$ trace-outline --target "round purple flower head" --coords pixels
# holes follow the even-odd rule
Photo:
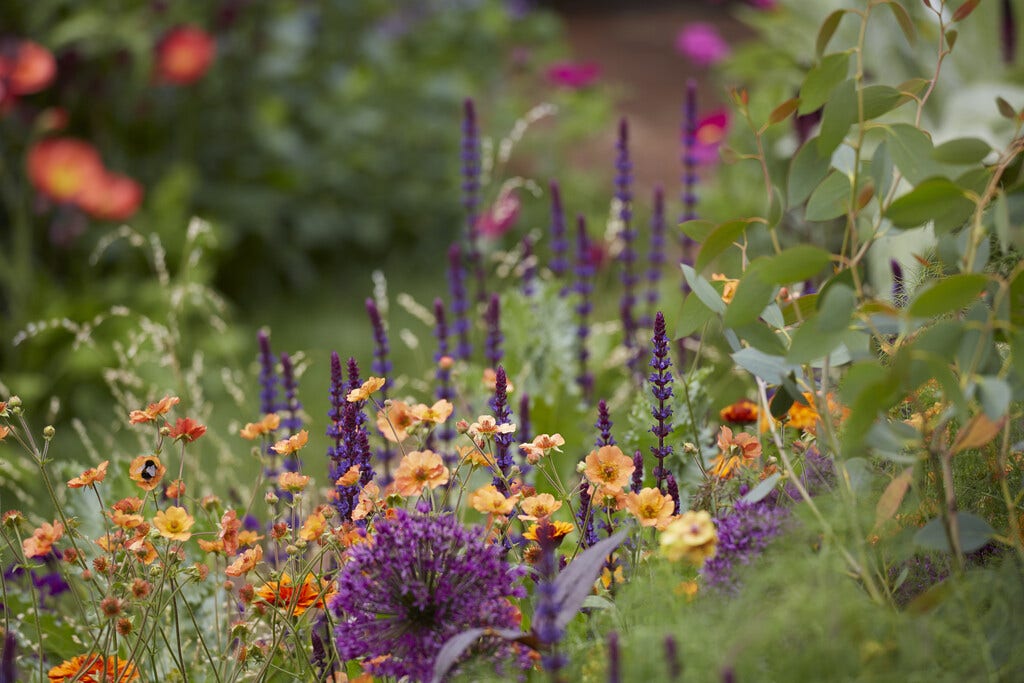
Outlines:
[[[364,669],[374,676],[408,677],[418,681],[431,679],[436,655],[450,637],[473,627],[519,628],[518,609],[507,599],[526,597],[524,588],[516,584],[526,570],[509,566],[502,558],[500,547],[486,542],[481,528],[466,529],[451,515],[434,516],[398,510],[395,518],[378,521],[372,543],[353,545],[339,574],[337,591],[329,606],[338,621],[335,631],[338,652],[343,659],[362,659]],[[480,646],[512,656],[512,646],[497,641]]]

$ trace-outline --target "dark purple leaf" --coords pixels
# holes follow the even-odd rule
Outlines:
[[[560,607],[554,625],[559,629],[563,629],[574,617],[591,591],[594,583],[601,572],[607,557],[619,546],[626,536],[626,531],[620,531],[608,538],[600,541],[576,557],[555,579],[555,602]]]

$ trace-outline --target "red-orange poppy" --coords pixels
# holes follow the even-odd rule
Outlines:
[[[215,56],[216,44],[214,40],[206,31],[191,25],[183,25],[175,28],[168,32],[157,45],[156,65],[158,78],[163,81],[180,85],[190,84],[200,79],[208,70]]]
[[[30,181],[39,191],[57,202],[76,202],[96,178],[105,173],[99,153],[90,143],[73,138],[62,137],[43,140],[33,145],[28,152],[28,173]]]

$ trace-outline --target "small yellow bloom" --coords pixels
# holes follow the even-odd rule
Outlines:
[[[683,581],[676,586],[672,591],[676,594],[685,596],[688,602],[692,600],[696,595],[699,589],[699,584],[695,581]]]
[[[574,526],[570,523],[561,521],[554,521],[549,523],[550,529],[551,540],[559,540],[563,538],[574,530]],[[537,535],[539,524],[535,523],[523,534],[523,538],[534,541],[538,541]]]
[[[357,389],[353,389],[347,394],[346,399],[349,402],[357,402],[366,400],[374,393],[383,387],[386,382],[385,378],[375,377],[370,377]]]
[[[327,529],[326,517],[321,513],[317,512],[308,516],[299,532],[299,537],[304,540],[311,542],[319,539]]]
[[[720,281],[724,283],[723,291],[721,296],[724,303],[731,303],[735,294],[739,281],[738,279],[729,278],[723,274],[719,273],[712,274],[712,281]]]
[[[189,530],[195,523],[195,519],[189,514],[185,508],[173,505],[166,510],[158,511],[153,520],[153,525],[162,536],[171,540],[186,541],[190,538],[191,534]]]
[[[272,447],[275,452],[282,455],[294,453],[300,450],[308,443],[308,430],[301,430],[300,432],[286,439],[280,440]]]
[[[671,520],[674,510],[674,501],[670,495],[664,494],[657,488],[645,488],[638,492],[632,492],[626,495],[626,507],[637,519],[643,527],[652,526],[660,530],[664,530]]]
[[[286,471],[281,473],[278,478],[278,483],[281,488],[292,493],[298,493],[304,490],[310,481],[310,477],[297,472]]]
[[[469,503],[471,507],[481,513],[499,515],[504,516],[509,514],[513,511],[517,499],[515,497],[507,498],[492,484],[488,484],[478,489],[471,494],[469,498]]]
[[[662,554],[671,561],[685,560],[699,567],[709,558],[715,555],[717,544],[717,531],[709,513],[705,511],[688,511],[669,523],[659,537],[659,541]]]
[[[418,404],[412,407],[412,412],[415,418],[423,422],[430,422],[439,424],[447,420],[451,415],[453,411],[453,405],[445,399],[440,399],[431,406],[423,404]]]
[[[548,493],[543,493],[525,498],[521,501],[520,506],[524,514],[518,515],[519,519],[525,521],[537,521],[542,518],[548,517],[562,507],[562,502],[555,499],[553,495]]]
[[[252,530],[241,530],[237,532],[237,545],[240,547],[252,546],[265,537]]]

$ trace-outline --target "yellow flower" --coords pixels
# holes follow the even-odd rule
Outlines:
[[[515,497],[507,498],[492,484],[488,484],[478,489],[471,494],[469,498],[469,505],[479,512],[486,514],[502,515],[502,516],[510,514],[514,508],[517,499]]]
[[[189,530],[195,523],[195,519],[183,507],[173,506],[166,510],[157,512],[153,520],[153,525],[162,536],[171,540],[186,541],[190,538],[191,534]]]
[[[662,554],[671,561],[685,560],[699,567],[709,558],[715,555],[717,544],[717,531],[708,511],[688,511],[669,523],[659,537],[659,541]]]
[[[450,474],[441,457],[432,451],[412,451],[403,457],[395,474],[394,482],[396,491],[403,496],[420,495],[424,487],[435,488],[448,482]]]
[[[563,502],[555,500],[554,496],[548,493],[542,493],[522,499],[520,505],[521,509],[525,514],[518,515],[519,519],[525,521],[537,521],[541,518],[548,517],[556,511],[561,508]]]
[[[574,526],[570,523],[561,521],[554,521],[549,523],[550,531],[550,537],[554,542],[563,538],[574,530]],[[523,538],[537,542],[538,539],[537,535],[539,524],[535,523],[523,534]]]
[[[304,540],[309,541],[318,540],[326,530],[327,526],[325,516],[321,513],[317,512],[308,516],[299,532],[299,537]]]
[[[306,445],[308,441],[308,430],[302,430],[289,438],[278,441],[272,448],[275,452],[282,455],[294,453],[298,451]]]
[[[282,489],[294,493],[298,493],[304,490],[310,481],[310,477],[297,472],[286,471],[281,473],[278,479],[278,483]]]
[[[585,460],[586,467],[584,473],[587,479],[593,484],[609,491],[618,491],[628,484],[631,476],[635,469],[632,459],[625,455],[619,447],[614,445],[606,445],[590,453]]]
[[[644,488],[638,493],[633,491],[626,496],[626,507],[638,520],[643,527],[652,526],[660,530],[664,530],[671,520],[675,505],[671,496],[667,494],[662,494],[658,488]]]
[[[447,420],[451,415],[453,411],[453,405],[445,399],[440,399],[431,406],[423,404],[418,404],[412,407],[412,412],[415,418],[423,422],[430,422],[439,424]]]
[[[712,281],[720,281],[724,283],[723,291],[721,296],[724,303],[728,304],[732,301],[739,282],[739,279],[732,279],[720,273],[712,274]]]
[[[383,387],[386,382],[385,378],[375,377],[370,377],[357,389],[353,389],[347,394],[346,399],[349,402],[365,401],[374,393]]]

